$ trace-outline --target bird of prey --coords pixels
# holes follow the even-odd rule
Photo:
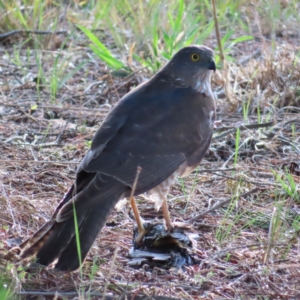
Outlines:
[[[75,182],[56,209],[51,219],[30,238],[20,245],[22,259],[35,254],[37,263],[48,266],[56,261],[55,268],[64,271],[72,271],[77,269],[86,256],[111,211],[119,200],[131,196],[131,202],[140,233],[143,234],[143,225],[136,208],[133,196],[150,191],[158,195],[157,207],[162,206],[163,213],[167,229],[171,231],[173,227],[165,198],[170,186],[177,176],[186,176],[197,167],[209,147],[212,138],[215,116],[215,104],[210,82],[211,70],[216,71],[213,51],[205,46],[192,45],[179,50],[167,64],[149,80],[127,93],[109,113],[95,135],[90,149],[83,159],[77,171]],[[78,252],[77,244],[79,238],[80,250]]]

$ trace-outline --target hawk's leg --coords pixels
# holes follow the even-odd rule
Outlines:
[[[170,214],[168,208],[167,200],[165,196],[163,196],[163,200],[162,209],[166,227],[169,232],[173,230],[173,228],[174,228],[170,218]]]
[[[142,218],[140,216],[139,211],[136,204],[134,197],[134,193],[136,189],[137,184],[139,175],[142,170],[142,168],[138,166],[137,169],[137,171],[135,179],[133,183],[131,194],[129,199],[137,225],[139,234],[137,238],[136,237],[135,242],[138,246],[141,243],[143,238],[147,232],[144,227]]]
[[[147,232],[147,231],[144,227],[142,218],[140,216],[139,211],[137,207],[136,202],[133,196],[130,197],[130,202],[133,212],[137,225],[139,234],[135,241],[138,245],[139,244],[141,243],[143,238]]]

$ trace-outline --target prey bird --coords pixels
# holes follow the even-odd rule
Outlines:
[[[133,197],[146,192],[154,193],[157,197],[157,206],[162,208],[167,230],[172,231],[173,225],[171,221],[166,198],[171,184],[177,176],[186,176],[198,166],[210,145],[215,121],[215,103],[210,81],[211,72],[216,70],[213,51],[205,46],[191,45],[178,51],[166,65],[149,80],[127,93],[109,113],[94,136],[90,150],[86,154],[77,171],[74,183],[56,209],[51,219],[27,240],[20,245],[22,259],[34,255],[38,263],[47,266],[55,262],[55,268],[64,271],[73,271],[80,267],[80,253],[83,261],[105,223],[107,218],[119,200],[131,196],[131,202],[141,239],[144,233],[144,228]],[[78,251],[76,242],[79,237],[80,251]]]

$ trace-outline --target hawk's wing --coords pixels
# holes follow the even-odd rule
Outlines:
[[[170,88],[159,91],[160,98],[155,97],[156,93],[141,90],[145,98],[141,98],[135,93],[130,94],[121,101],[109,115],[95,135],[91,148],[83,160],[79,168],[78,173],[82,171],[102,173],[113,177],[130,187],[132,186],[138,166],[142,168],[137,187],[136,193],[142,193],[152,188],[169,176],[185,161],[189,165],[199,163],[207,150],[211,139],[213,130],[211,114],[214,110],[212,99],[190,88]]]

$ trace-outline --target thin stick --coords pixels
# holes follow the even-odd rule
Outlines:
[[[256,124],[242,125],[238,127],[230,127],[232,128],[218,135],[214,135],[213,137],[213,141],[214,140],[220,139],[232,133],[234,133],[238,130],[246,130],[270,127],[271,126],[275,124],[272,122],[268,122],[270,123],[262,123],[260,127],[259,124]],[[231,128],[229,127],[225,127],[218,129],[218,128],[213,132],[221,132],[225,130],[227,128]]]
[[[48,31],[30,30],[12,30],[14,31],[5,32],[7,33],[0,34],[0,40],[2,40],[17,34],[24,34],[31,35],[29,34],[38,35],[57,35],[68,34],[68,32],[64,30],[58,31]]]
[[[88,300],[92,297],[97,297],[98,300],[101,296],[103,297],[103,294],[96,292],[94,292],[88,291],[82,294],[80,294],[77,292],[66,292],[52,291],[48,292],[42,291],[20,291],[22,292],[17,292],[16,295],[21,296],[39,296],[52,297],[53,299],[57,299],[57,297],[76,297],[78,300],[77,296],[85,296]],[[179,298],[175,298],[162,296],[151,295],[151,296],[144,294],[138,294],[129,292],[122,295],[126,297],[121,298],[124,299],[133,299],[140,300],[144,299],[163,300],[180,300]],[[108,300],[119,299],[116,295],[106,295],[104,299]],[[191,289],[189,286],[181,285],[179,285],[179,289],[184,287],[187,289]],[[148,283],[147,286],[155,286],[154,284]],[[162,284],[156,283],[156,286],[163,286]],[[122,284],[118,284],[117,287],[122,286]],[[128,289],[128,284],[126,286]],[[191,290],[195,290],[195,288],[194,288]],[[145,285],[147,284],[142,284]]]
[[[73,107],[66,105],[61,107],[44,105],[38,105],[37,108],[48,109],[63,111],[68,110],[85,112],[102,113],[103,113],[103,116],[107,116],[105,115],[111,110],[109,109],[104,108],[96,109],[90,109],[82,107]],[[25,104],[21,105],[9,104],[1,104],[2,106],[7,107],[11,107],[21,109],[21,107],[29,107],[29,105]]]
[[[237,127],[235,126],[229,126],[217,128],[213,131],[216,132],[221,132],[227,130],[235,129],[235,130],[239,129],[241,130],[254,129],[270,127],[276,124],[275,123],[274,121],[270,121],[272,122],[262,123],[254,123],[246,125],[244,124]]]
[[[218,45],[218,46],[220,53],[220,58],[223,64],[224,64],[224,59],[225,59],[222,46],[220,35],[218,21],[217,15],[216,8],[215,0],[211,0],[213,12],[214,21],[215,25],[215,29]]]
[[[235,168],[225,168],[221,169],[202,169],[197,171],[199,175],[199,173],[208,173],[223,172],[229,172],[236,171],[239,169]]]
[[[114,252],[111,264],[111,267],[110,267],[108,275],[106,284],[105,284],[103,292],[102,299],[103,300],[106,298],[106,294],[108,285],[108,281],[109,281],[112,275],[115,264],[115,263],[119,249],[119,247],[117,247]]]
[[[224,78],[224,83],[225,93],[230,103],[234,106],[236,106],[236,102],[234,98],[233,100],[233,95],[230,84],[229,75],[229,70],[227,62],[226,62],[223,50],[219,29],[215,0],[211,0],[212,7],[214,20],[215,25],[215,29],[218,45],[219,50],[220,54],[220,58],[223,65],[225,75]]]
[[[78,164],[81,162],[79,161],[44,161],[26,160],[0,160],[0,163],[3,162],[6,164],[16,163],[20,163],[41,164],[43,163],[48,164]]]
[[[231,202],[232,201],[232,197],[229,198],[225,200],[220,203],[218,203],[211,208],[200,214],[195,217],[192,218],[187,221],[188,223],[192,223],[192,222],[196,221],[201,218],[205,215],[227,204]],[[245,197],[256,192],[260,190],[266,190],[263,188],[259,188],[257,187],[245,193],[239,195],[238,198]]]
[[[268,243],[266,251],[263,259],[263,263],[266,264],[269,262],[270,254],[272,249],[274,245],[274,237],[275,231],[276,229],[274,228],[276,221],[275,219],[277,215],[277,207],[274,207],[270,223],[269,227],[268,238]]]

